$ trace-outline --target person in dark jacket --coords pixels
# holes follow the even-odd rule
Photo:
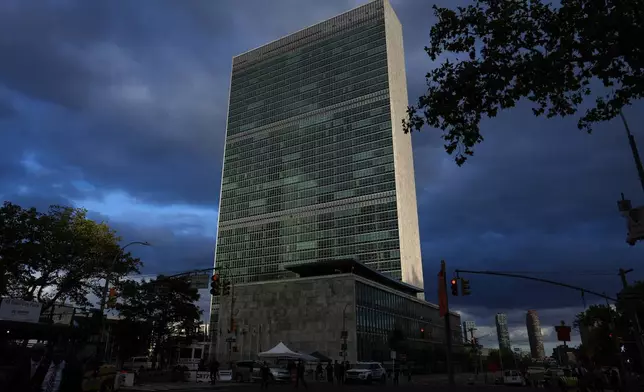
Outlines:
[[[326,368],[327,380],[329,383],[333,383],[334,374],[333,373],[334,369],[330,361],[327,364]]]
[[[300,380],[306,389],[308,389],[307,383],[304,379],[305,368],[304,364],[302,360],[301,360],[297,362],[296,371],[297,373],[295,387],[298,388],[299,386]]]
[[[219,362],[215,359],[213,359],[210,363],[210,376],[211,384],[215,384],[218,376],[219,366],[220,366]]]
[[[321,362],[318,362],[315,373],[315,379],[316,381],[323,380],[323,370]]]
[[[52,351],[50,356],[47,357],[41,362],[32,379],[32,391],[37,392],[82,392],[83,371],[82,368],[71,354],[66,352],[62,347],[55,347]]]
[[[18,360],[18,364],[14,373],[10,379],[9,382],[8,388],[10,392],[14,392],[31,391],[37,389],[37,386],[33,385],[32,381],[37,369],[40,367],[41,363],[45,358],[45,346],[41,344],[36,344],[30,349],[28,357]]]
[[[260,369],[261,380],[261,384],[260,389],[268,389],[268,385],[270,378],[270,369],[267,363],[268,362],[263,362]]]

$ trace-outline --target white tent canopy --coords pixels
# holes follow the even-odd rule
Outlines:
[[[289,359],[300,359],[304,361],[317,361],[317,358],[311,356],[306,354],[296,352],[291,350],[282,342],[280,342],[274,347],[267,351],[259,353],[258,356],[261,358]]]

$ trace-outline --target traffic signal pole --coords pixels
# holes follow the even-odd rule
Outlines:
[[[446,314],[444,318],[445,320],[446,353],[446,357],[448,376],[448,380],[450,387],[455,385],[454,371],[452,361],[452,341],[451,318],[450,316],[448,295],[445,295]],[[438,284],[442,284],[445,289],[445,293],[447,293],[447,289],[446,266],[445,261],[441,261],[442,282]]]
[[[455,271],[457,275],[461,273],[472,274],[476,274],[507,277],[523,279],[535,281],[539,282],[568,288],[574,290],[595,295],[601,298],[615,302],[617,302],[616,298],[605,295],[607,294],[600,293],[577,286],[572,285],[565,283],[519,274],[500,272],[501,271],[479,270],[464,270],[456,269]]]
[[[638,177],[643,190],[644,190],[644,168],[640,157],[635,139],[631,132],[625,117],[622,111],[620,110],[619,114],[625,128],[635,165],[638,173]]]

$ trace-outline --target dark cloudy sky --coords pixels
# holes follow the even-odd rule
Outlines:
[[[41,208],[53,203],[86,207],[95,218],[108,219],[126,240],[151,241],[155,246],[132,250],[145,261],[145,274],[165,273],[210,266],[213,258],[231,57],[364,3],[360,0],[239,0],[37,1],[7,0],[0,2],[0,194],[3,199]],[[631,248],[624,243],[625,226],[615,207],[621,191],[638,203],[643,200],[621,122],[602,123],[591,136],[576,130],[575,119],[551,120],[533,118],[528,105],[521,105],[481,125],[486,141],[476,149],[475,158],[459,169],[444,152],[437,130],[413,134],[418,201],[427,298],[435,301],[435,278],[441,258],[446,260],[449,268],[544,272],[540,276],[615,294],[618,288],[617,268],[640,266],[644,244]],[[452,300],[452,305],[482,326],[491,325],[494,312],[503,311],[509,315],[516,344],[525,344],[524,319],[525,309],[539,309],[545,333],[563,318],[567,321],[584,306],[579,294],[567,289],[497,277],[472,276],[473,296]],[[410,102],[424,91],[424,74],[434,66],[423,50],[433,18],[428,0],[391,0],[403,24]],[[625,110],[634,132],[642,142],[642,105]],[[641,268],[632,277],[642,277]]]

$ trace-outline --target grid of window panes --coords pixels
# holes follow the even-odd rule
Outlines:
[[[396,279],[400,279],[400,258],[398,234],[398,224],[395,198],[387,200],[374,200],[372,205],[359,207],[351,206],[326,213],[303,216],[285,217],[281,220],[263,224],[252,224],[232,229],[220,228],[217,249],[217,263],[233,271],[237,283],[276,279],[289,276],[286,271],[280,270],[279,266],[285,263],[311,261],[334,258],[353,258]]]
[[[231,268],[235,283],[274,279],[289,275],[279,267],[286,262],[318,260],[328,258],[354,258],[400,280],[399,238],[395,196],[395,183],[384,19],[383,15],[333,36],[239,69],[233,69],[219,223],[216,261]],[[323,213],[308,215],[291,211],[333,202],[345,203]],[[383,196],[358,205],[357,197],[377,194]],[[266,214],[280,214],[265,223]]]
[[[358,360],[390,361],[390,350],[388,340],[395,328],[400,330],[410,344],[406,357],[410,360],[422,360],[425,351],[429,350],[436,345],[442,345],[444,341],[444,325],[437,309],[429,305],[413,299],[360,282],[356,282],[356,305]],[[453,334],[455,345],[460,341],[459,321],[454,319],[455,324]]]

